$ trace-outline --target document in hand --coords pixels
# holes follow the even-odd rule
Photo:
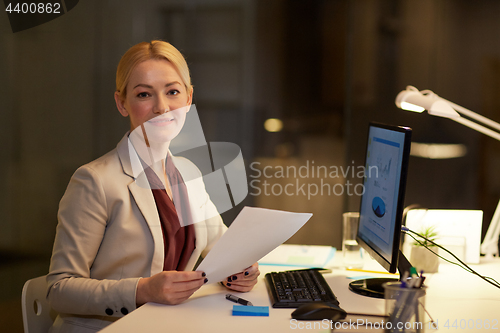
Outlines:
[[[204,271],[207,275],[209,283],[215,283],[225,279],[229,276],[240,272],[249,267],[292,236],[311,218],[312,213],[297,213],[260,208],[250,207],[244,207],[220,240],[214,246],[198,267],[197,271]]]

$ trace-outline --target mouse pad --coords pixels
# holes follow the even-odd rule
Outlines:
[[[385,300],[368,297],[356,294],[349,290],[349,283],[352,282],[352,278],[354,275],[351,271],[349,275],[338,275],[328,274],[324,275],[325,279],[329,284],[332,290],[335,294],[340,303],[340,307],[350,314],[385,315]]]

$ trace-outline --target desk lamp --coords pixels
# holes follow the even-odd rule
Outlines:
[[[412,86],[407,86],[406,90],[401,91],[397,96],[395,102],[398,108],[421,113],[426,110],[432,115],[448,118],[477,131],[496,139],[500,141],[500,124],[443,98],[429,90],[424,90],[420,91],[416,88]],[[499,202],[481,247],[481,252],[488,257],[499,256],[499,250],[498,246],[500,234],[500,202]]]

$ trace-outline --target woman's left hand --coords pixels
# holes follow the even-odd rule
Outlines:
[[[258,263],[254,263],[253,265],[244,270],[244,271],[229,277],[224,281],[221,282],[229,289],[236,291],[243,292],[247,292],[251,290],[255,285],[257,283],[257,279],[260,274],[260,272],[258,267]]]

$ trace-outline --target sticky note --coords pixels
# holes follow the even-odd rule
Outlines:
[[[249,306],[237,305],[233,305],[232,315],[235,316],[269,316],[269,307],[267,306]]]

